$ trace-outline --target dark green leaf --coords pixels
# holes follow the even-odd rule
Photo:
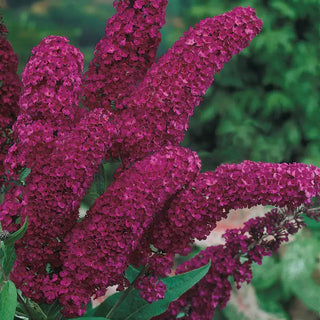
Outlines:
[[[105,186],[104,169],[103,164],[100,164],[99,166],[99,170],[97,174],[95,175],[94,180],[94,185],[95,183],[96,190],[99,195],[99,196],[103,194],[105,190]]]
[[[178,298],[203,278],[210,268],[211,263],[210,261],[207,265],[189,272],[175,276],[161,279],[161,280],[167,287],[164,299],[156,301],[151,304],[142,299],[138,290],[132,290],[124,301],[112,316],[112,320],[144,320],[149,319],[166,311],[170,303]],[[123,292],[112,295],[111,297],[110,297],[94,310],[94,316],[105,316],[121,296]],[[133,268],[129,268],[130,272],[133,272]]]
[[[4,245],[2,249],[4,254],[2,259],[1,260],[2,265],[5,273],[7,276],[9,275],[11,271],[13,266],[16,259],[16,257],[13,245]],[[2,278],[2,275],[1,276]]]
[[[30,312],[33,318],[39,320],[47,320],[47,317],[39,305],[35,302],[29,299],[26,299],[26,304],[28,308],[28,312]]]
[[[57,300],[52,304],[51,305],[41,304],[40,307],[47,316],[47,319],[50,320],[55,320],[57,316],[60,312],[62,308],[62,307]]]
[[[86,309],[86,311],[84,315],[84,316],[88,317],[93,316],[95,310],[96,309],[92,307],[92,303],[91,301],[87,304]]]
[[[21,173],[19,176],[19,180],[23,185],[25,182],[25,180],[30,173],[31,171],[31,169],[27,168],[25,168]]]
[[[17,291],[15,286],[13,282],[9,280],[4,284],[0,293],[0,310],[1,320],[13,320],[14,318],[15,313],[17,304]]]
[[[25,221],[22,227],[17,231],[11,234],[10,235],[7,239],[4,240],[5,245],[12,245],[17,241],[22,238],[27,229],[28,225],[28,217],[26,217]]]
[[[126,277],[129,281],[131,284],[134,280],[138,275],[140,271],[140,270],[131,265],[129,265],[125,272]]]

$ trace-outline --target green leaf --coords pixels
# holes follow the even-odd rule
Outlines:
[[[13,266],[16,259],[15,251],[14,250],[14,246],[12,245],[6,246],[5,244],[2,249],[4,254],[2,259],[1,260],[1,261],[3,268],[4,271],[7,276],[9,275],[11,271]],[[1,274],[1,280],[3,276]]]
[[[140,270],[131,265],[129,265],[125,272],[125,277],[126,275],[127,281],[128,279],[130,283],[132,283],[136,277],[137,277],[140,272]]]
[[[22,184],[23,185],[25,184],[25,180],[30,173],[31,171],[31,169],[27,168],[25,168],[21,173],[19,176],[19,180]]]
[[[4,284],[0,293],[0,310],[1,320],[13,320],[14,318],[15,313],[17,304],[17,291],[15,286],[13,282],[9,280]]]
[[[209,269],[211,264],[210,261],[207,265],[189,272],[175,276],[161,279],[161,280],[167,287],[164,299],[150,303],[141,298],[139,291],[135,289],[130,292],[122,304],[115,312],[112,317],[112,320],[144,320],[149,319],[166,311],[170,303],[175,300],[192,287],[205,276]],[[122,295],[123,292],[112,295],[94,310],[94,316],[105,316]],[[134,271],[130,267],[129,272]]]
[[[100,197],[104,193],[105,189],[105,184],[104,169],[103,164],[100,164],[99,167],[98,173],[96,174],[94,178],[94,182],[96,189],[96,190]]]
[[[47,317],[39,305],[35,302],[30,299],[26,299],[26,301],[25,302],[28,308],[28,312],[30,312],[33,318],[39,320],[47,320]]]
[[[320,241],[313,238],[300,238],[289,245],[287,250],[284,255],[282,261],[282,279],[284,287],[285,287],[297,296],[307,307],[316,312],[320,312],[319,295],[320,297],[320,286],[312,278],[312,274],[316,269],[318,256],[320,252]]]
[[[40,307],[46,315],[48,320],[53,320],[57,318],[57,316],[60,312],[62,308],[62,307],[57,300],[52,304],[50,305],[44,304],[40,304]]]
[[[17,241],[22,238],[26,231],[28,226],[28,217],[26,217],[25,221],[22,227],[17,231],[11,234],[10,235],[8,238],[4,240],[5,245],[12,245]]]

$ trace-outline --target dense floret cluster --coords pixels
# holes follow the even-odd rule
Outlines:
[[[180,147],[168,147],[135,164],[123,173],[112,183],[104,194],[98,198],[84,219],[74,227],[71,233],[65,237],[66,250],[62,258],[63,262],[62,283],[67,285],[59,292],[65,292],[61,299],[61,304],[69,306],[76,302],[76,310],[84,309],[95,289],[97,295],[103,295],[107,286],[122,284],[125,278],[123,274],[129,263],[129,256],[138,244],[143,232],[168,204],[171,198],[185,186],[193,180],[200,170],[200,161],[194,152]],[[79,292],[84,296],[82,301],[80,296]],[[76,269],[76,277],[73,276]]]
[[[18,58],[13,49],[10,43],[7,39],[7,30],[0,15],[0,108],[1,112],[0,117],[0,184],[4,182],[4,172],[3,162],[8,152],[9,147],[13,142],[11,128],[19,111],[19,107],[18,103],[20,95],[21,87],[22,87],[21,82],[17,73],[18,63]]]
[[[163,299],[165,295],[166,286],[160,279],[159,281],[157,277],[154,276],[150,276],[152,277],[143,277],[143,278],[139,280],[138,284],[136,286],[137,289],[140,289],[140,294],[142,298],[143,298],[150,303],[154,301],[158,301],[159,299]]]
[[[287,234],[296,232],[302,225],[296,207],[310,204],[311,198],[319,194],[320,169],[302,164],[271,164],[246,161],[240,164],[224,164],[212,172],[200,173],[200,161],[196,153],[178,146],[182,140],[190,117],[213,81],[213,77],[231,57],[247,47],[262,26],[253,9],[240,7],[219,16],[205,19],[188,31],[156,62],[156,51],[160,41],[160,29],[163,24],[167,0],[120,0],[114,2],[117,12],[107,23],[104,38],[97,44],[94,57],[86,73],[82,75],[83,55],[63,37],[51,36],[44,39],[35,47],[22,75],[23,88],[20,96],[21,83],[16,73],[17,58],[7,40],[5,26],[0,22],[1,144],[1,152],[7,154],[5,161],[6,174],[11,186],[1,207],[0,221],[4,230],[15,231],[28,216],[29,224],[26,234],[15,246],[17,258],[11,278],[24,295],[36,301],[51,304],[58,300],[66,317],[74,317],[83,314],[91,297],[104,295],[108,286],[117,285],[120,291],[129,285],[124,273],[129,264],[148,266],[147,271],[134,284],[143,298],[149,302],[164,298],[166,286],[158,277],[168,275],[172,268],[175,254],[186,254],[195,238],[202,240],[231,209],[250,207],[258,204],[285,207],[286,211],[275,210],[264,217],[248,221],[243,229],[229,231],[225,234],[226,244],[210,248],[178,268],[178,274],[200,266],[211,260],[212,265],[206,277],[171,306],[161,319],[175,319],[175,315],[182,311],[187,319],[210,319],[218,304],[224,306],[229,298],[231,287],[228,277],[232,275],[237,284],[251,280],[251,262],[261,262],[261,258],[277,248],[281,242],[287,240]],[[78,208],[98,173],[100,164],[114,158],[121,159],[121,165],[114,177],[114,181],[99,196],[80,222]],[[8,151],[8,137],[19,106],[20,112],[12,128],[15,142]],[[23,183],[16,183],[25,167],[32,171]]]
[[[11,149],[6,159],[6,169],[10,172],[17,171],[25,166],[31,169],[35,166],[40,166],[48,161],[47,157],[52,153],[54,141],[58,138],[71,130],[79,118],[83,113],[79,107],[79,101],[78,97],[81,89],[81,76],[83,65],[83,56],[78,49],[68,44],[69,41],[65,37],[49,36],[41,41],[40,44],[33,49],[31,57],[24,69],[22,75],[23,90],[21,94],[19,103],[20,111],[18,118],[13,127],[14,134],[17,141]]]
[[[144,79],[130,96],[123,100],[123,108],[127,109],[121,115],[121,130],[120,135],[124,137],[124,141],[116,152],[121,152],[122,158],[130,160],[143,157],[151,151],[169,143],[176,144],[181,142],[188,127],[189,118],[193,113],[195,107],[199,105],[205,92],[214,80],[213,75],[219,72],[225,63],[229,61],[231,57],[247,47],[254,36],[261,31],[262,22],[257,18],[253,9],[249,8],[236,8],[230,12],[213,18],[205,19],[185,33],[183,37],[176,42],[147,72]]]
[[[105,29],[105,37],[98,42],[95,49],[95,55],[89,66],[88,70],[84,76],[84,105],[90,109],[101,107],[111,109],[115,107],[122,108],[121,104],[124,98],[129,96],[139,82],[143,79],[148,68],[155,62],[157,49],[161,39],[160,29],[163,25],[165,21],[165,11],[167,0],[148,1],[150,0],[136,1],[124,0],[126,1],[114,2],[118,12],[109,20]]]
[[[263,256],[269,256],[278,249],[281,243],[288,241],[288,236],[297,232],[304,224],[300,215],[308,211],[306,207],[301,207],[296,210],[287,209],[283,210],[275,209],[268,213],[263,217],[259,217],[248,220],[242,229],[237,229],[227,230],[223,236],[226,244],[209,247],[190,260],[180,265],[177,270],[177,273],[181,273],[201,267],[211,261],[211,266],[209,271],[206,276],[191,289],[177,300],[172,302],[168,310],[163,314],[152,319],[163,320],[168,320],[175,319],[178,312],[183,312],[184,316],[180,317],[182,319],[197,320],[212,319],[214,312],[218,305],[223,308],[229,300],[232,287],[229,279],[232,275],[238,289],[245,282],[250,282],[252,277],[252,272],[251,267],[253,263],[261,264]]]
[[[195,180],[191,183],[173,199],[167,211],[162,215],[157,217],[143,240],[133,256],[132,262],[138,261],[152,264],[154,273],[160,275],[164,275],[166,270],[170,270],[173,264],[174,255],[188,250],[190,244],[196,239],[203,240],[216,227],[216,223],[227,216],[230,210],[251,207],[258,205],[270,205],[278,207],[287,207],[292,209],[311,202],[312,198],[320,193],[320,170],[314,166],[294,163],[290,164],[276,164],[246,161],[240,164],[227,164],[219,166],[214,172],[206,172],[199,174]],[[164,256],[151,256],[151,251],[149,243],[167,255]]]

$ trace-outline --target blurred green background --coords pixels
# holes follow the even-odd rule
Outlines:
[[[214,84],[208,91],[201,106],[196,109],[195,114],[190,123],[190,127],[183,144],[198,152],[203,162],[203,170],[212,170],[222,162],[239,162],[245,159],[270,162],[295,161],[309,163],[320,166],[320,137],[319,133],[320,113],[319,107],[320,43],[320,0],[245,0],[241,1],[221,0],[169,0],[167,12],[167,23],[163,29],[163,40],[158,53],[160,57],[191,25],[206,17],[220,14],[237,6],[250,6],[256,8],[258,16],[264,21],[264,27],[262,33],[254,39],[251,45],[239,55],[233,58],[216,77]],[[94,44],[103,36],[106,21],[114,12],[111,0],[0,0],[0,6],[9,31],[9,38],[20,59],[20,72],[28,59],[32,48],[44,37],[51,34],[67,36],[73,45],[78,46],[85,55],[87,65],[93,55]],[[284,252],[272,257],[264,266],[255,269],[257,279],[253,283],[259,307],[273,315],[277,319],[319,319],[320,309],[319,303],[320,291],[320,235],[319,224],[308,222],[309,226]],[[242,312],[230,305],[222,312],[217,312],[214,319],[250,319],[250,314]],[[304,262],[302,267],[288,270],[288,261],[292,264]]]

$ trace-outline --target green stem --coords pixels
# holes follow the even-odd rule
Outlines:
[[[140,276],[144,275],[147,270],[149,266],[148,264],[144,266],[137,276],[130,285],[124,292],[117,302],[115,304],[110,310],[106,316],[106,319],[111,319],[116,310],[120,305],[127,297],[134,288],[135,285],[137,281]]]
[[[25,302],[21,296],[19,292],[17,292],[17,298],[19,303],[22,304],[25,309],[30,320],[37,320],[33,318],[32,313],[29,308],[27,304]]]
[[[0,271],[2,275],[4,280],[7,281],[8,279],[8,278],[5,273],[5,272],[1,263],[0,264]]]

